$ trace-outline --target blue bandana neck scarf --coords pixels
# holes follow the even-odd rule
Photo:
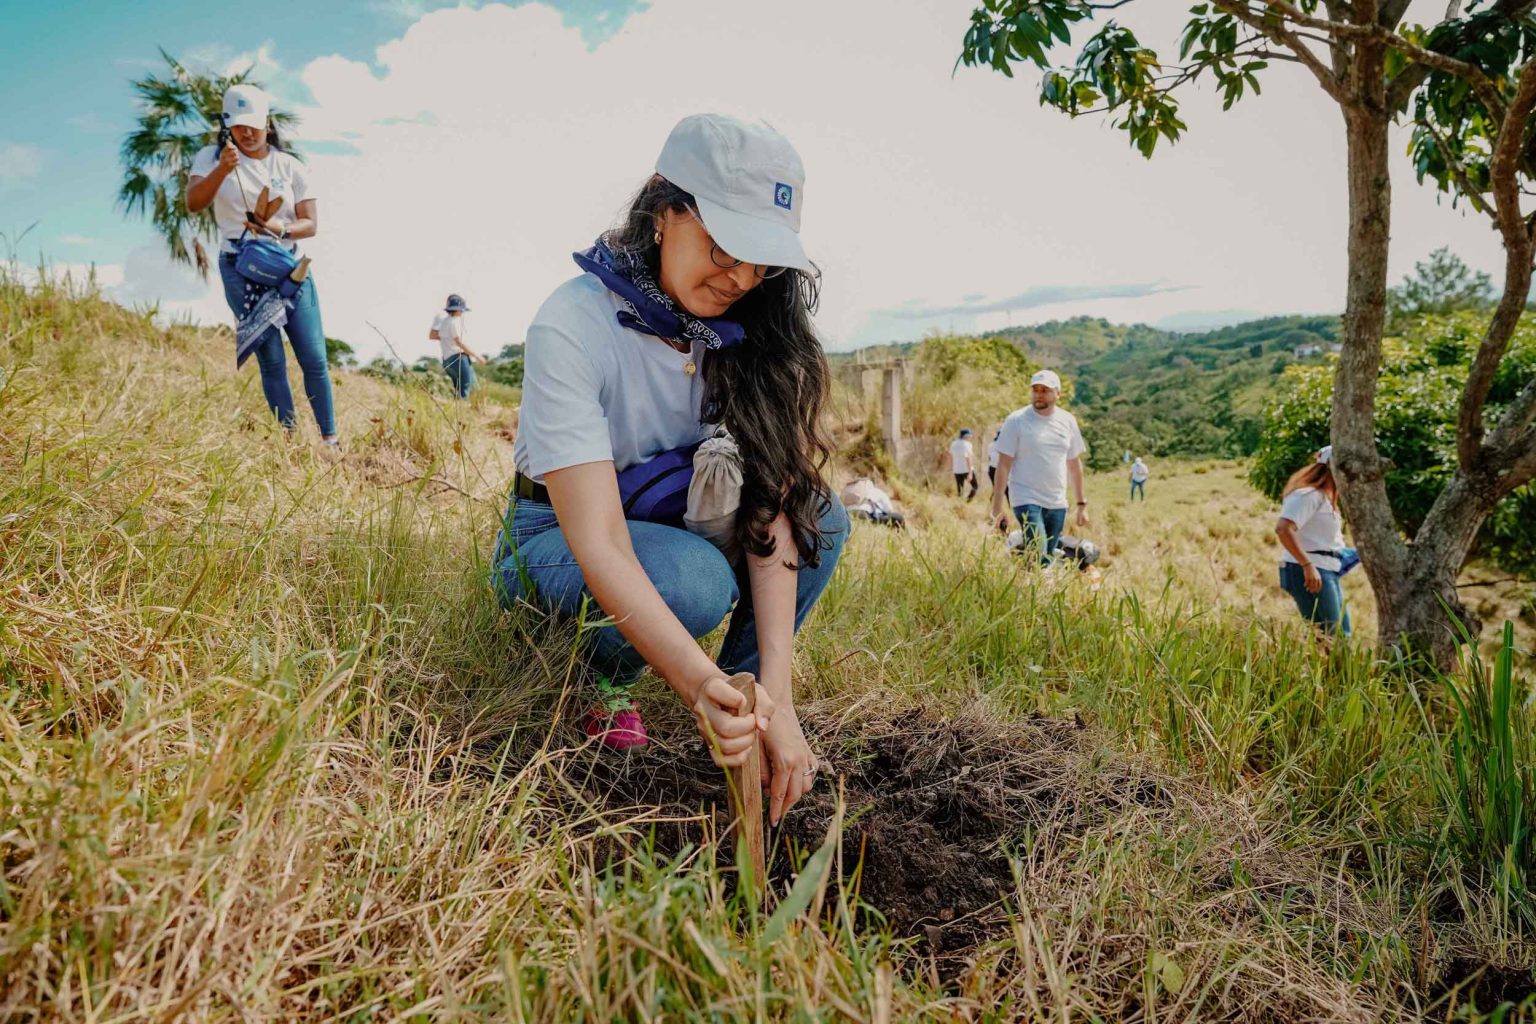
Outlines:
[[[236,368],[240,368],[266,334],[269,329],[279,329],[286,325],[292,302],[282,297],[277,289],[265,286],[243,278],[243,312],[238,321],[236,333]]]
[[[744,327],[728,319],[695,317],[684,310],[661,290],[639,250],[612,248],[600,237],[586,252],[573,253],[573,258],[580,268],[597,276],[610,291],[622,300],[625,307],[616,314],[619,325],[643,334],[701,343],[710,351],[739,345],[744,337]]]

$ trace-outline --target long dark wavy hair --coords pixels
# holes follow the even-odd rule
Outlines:
[[[822,421],[831,373],[811,319],[819,299],[819,277],[792,270],[759,283],[723,315],[743,326],[746,340],[732,348],[710,351],[703,361],[705,388],[703,422],[725,424],[741,452],[743,467],[742,507],[737,520],[737,537],[745,551],[762,558],[774,554],[774,543],[768,529],[781,512],[787,517],[801,565],[817,566],[824,543],[817,521],[830,504],[830,490],[821,473],[834,451]],[[639,251],[659,281],[661,249],[654,238],[666,211],[696,212],[694,196],[657,174],[636,193],[620,225],[604,235],[608,246]]]

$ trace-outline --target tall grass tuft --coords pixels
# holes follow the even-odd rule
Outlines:
[[[1536,880],[1536,847],[1532,841],[1533,820],[1536,816],[1536,732],[1532,729],[1530,701],[1521,701],[1514,672],[1515,643],[1513,625],[1506,622],[1491,677],[1481,657],[1467,657],[1465,679],[1446,676],[1444,682],[1458,713],[1449,741],[1448,766],[1438,773],[1440,793],[1449,812],[1446,828],[1450,848],[1479,881],[1491,886],[1498,900],[1518,916],[1528,930],[1536,931],[1536,900],[1531,887]]]

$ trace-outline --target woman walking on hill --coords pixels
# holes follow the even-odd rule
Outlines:
[[[317,234],[317,210],[303,163],[285,151],[270,121],[267,95],[252,85],[234,85],[223,97],[223,121],[230,137],[221,147],[212,144],[199,151],[193,159],[185,198],[188,211],[194,214],[210,206],[221,237],[218,266],[227,302],[238,321],[247,311],[249,284],[235,268],[239,242],[248,235],[267,238],[299,256],[298,240]],[[325,445],[338,446],[332,391],[314,275],[309,274],[292,298],[292,308],[287,312],[286,332],[301,368],[306,394]],[[294,402],[287,376],[281,330],[270,326],[255,344],[264,395],[270,408],[286,430],[292,431],[296,423]],[[268,198],[264,208],[258,211],[263,194]]]
[[[1279,580],[1281,588],[1291,595],[1303,617],[1330,635],[1351,635],[1351,623],[1340,582],[1345,554],[1342,521],[1337,508],[1337,487],[1331,469],[1332,446],[1321,448],[1312,463],[1294,473],[1285,486],[1276,533],[1283,549]]]
[[[463,400],[468,398],[476,383],[473,361],[485,365],[486,359],[469,348],[464,340],[467,334],[463,314],[470,310],[463,298],[457,294],[450,294],[446,301],[444,311],[435,318],[428,337],[439,342],[442,365],[454,387],[456,397]]]
[[[775,820],[813,785],[817,764],[796,715],[790,677],[794,635],[829,581],[847,534],[848,516],[819,472],[833,450],[820,422],[830,374],[812,322],[819,275],[798,240],[803,178],[800,158],[787,140],[770,128],[716,115],[694,115],[676,125],[621,224],[574,258],[584,273],[555,289],[528,328],[513,502],[498,541],[496,561],[504,601],[529,600],[561,616],[605,613],[614,623],[589,632],[586,654],[598,688],[584,724],[588,735],[617,750],[643,745],[648,737],[627,689],[649,665],[690,708],[718,763],[738,766],[761,739],[771,773],[770,817]],[[728,428],[741,452],[742,490],[735,531],[745,563],[734,567],[716,546],[682,528],[679,508],[646,510],[657,493],[675,493],[698,445],[720,424]],[[756,715],[743,712],[745,698],[727,680],[737,670],[757,676]],[[712,659],[697,643],[732,612],[719,655]]]

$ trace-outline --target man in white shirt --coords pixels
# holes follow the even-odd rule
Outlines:
[[[973,432],[968,428],[962,428],[957,439],[951,445],[949,449],[956,486],[957,497],[962,496],[966,482],[970,483],[970,493],[966,497],[967,501],[973,499],[979,487],[979,483],[975,473],[975,463],[973,443],[969,440]]]
[[[1149,476],[1149,470],[1141,457],[1137,456],[1131,466],[1130,473],[1130,481],[1131,485],[1130,500],[1135,500],[1139,493],[1143,503],[1145,499],[1145,492],[1144,485]]]
[[[452,382],[458,399],[467,399],[475,384],[475,375],[471,361],[486,364],[485,359],[470,349],[465,341],[467,334],[463,313],[470,311],[464,299],[456,294],[450,294],[446,303],[444,311],[435,318],[428,337],[439,342],[442,366]]]
[[[1051,560],[1066,522],[1068,478],[1077,502],[1076,524],[1081,527],[1089,526],[1082,462],[1086,447],[1074,415],[1057,407],[1061,385],[1059,376],[1051,370],[1040,370],[1031,379],[1032,404],[1014,412],[1005,421],[996,443],[999,457],[998,475],[1006,481],[1006,488],[994,488],[991,509],[992,519],[1005,531],[1010,527],[1003,506],[1005,493],[1024,535],[1025,543],[1036,546],[1044,563]]]

